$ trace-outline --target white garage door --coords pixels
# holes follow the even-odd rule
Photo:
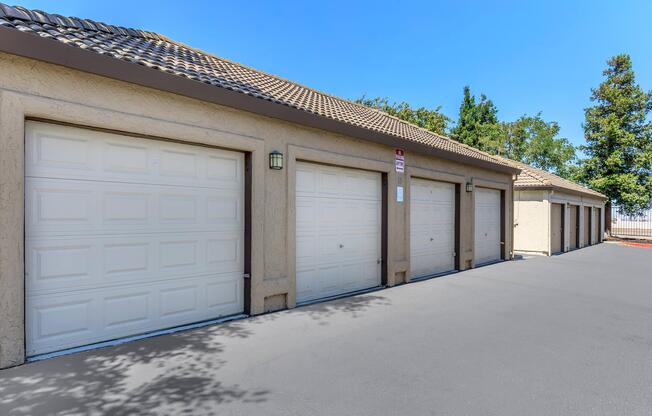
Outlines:
[[[423,277],[454,270],[455,266],[455,184],[419,179],[412,179],[410,185],[410,228],[411,278]]]
[[[26,316],[27,355],[34,355],[243,312],[243,155],[239,153],[91,131],[83,129],[30,122],[26,125]]]
[[[298,162],[296,172],[296,268],[297,302],[303,302],[379,286],[381,281],[381,175],[377,173]]]
[[[475,264],[477,265],[500,260],[502,248],[500,226],[501,228],[501,192],[497,190],[482,188],[475,188]]]

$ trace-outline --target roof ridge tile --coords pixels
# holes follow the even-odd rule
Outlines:
[[[539,168],[521,162],[498,156],[497,156],[514,166],[521,169],[521,173],[519,174],[515,183],[515,188],[523,188],[540,186],[562,188],[567,190],[591,195],[606,199],[606,196],[601,193],[555,174]],[[522,176],[526,176],[536,179],[540,183],[534,184],[529,182]]]

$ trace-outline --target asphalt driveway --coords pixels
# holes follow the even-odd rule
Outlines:
[[[649,415],[652,408],[652,249],[605,244],[550,258],[534,258],[493,265],[458,274],[322,304],[47,360],[0,371],[0,415],[94,414],[359,415]]]

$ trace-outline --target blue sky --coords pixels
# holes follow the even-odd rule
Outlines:
[[[470,85],[474,93],[485,93],[497,105],[501,120],[512,120],[523,114],[535,114],[540,111],[545,119],[559,121],[564,135],[577,145],[583,143],[583,109],[589,105],[590,89],[601,81],[606,58],[624,51],[632,56],[638,81],[646,91],[652,89],[652,2],[646,1],[511,1],[388,2],[374,1],[280,2],[262,1],[113,1],[109,2],[25,0],[17,4],[50,12],[88,18],[118,25],[155,31],[187,44],[341,97],[354,99],[362,95],[387,97],[394,101],[406,101],[416,106],[441,107],[448,116],[456,118],[464,85]]]

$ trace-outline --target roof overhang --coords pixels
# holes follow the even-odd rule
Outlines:
[[[137,64],[106,56],[36,35],[5,27],[0,27],[0,51],[70,68],[81,71],[184,96],[310,127],[329,131],[360,139],[410,151],[509,174],[519,174],[521,169],[497,164],[407,140],[391,135],[341,122],[279,103],[251,96],[224,88],[213,86]]]
[[[540,190],[551,190],[564,193],[581,196],[585,197],[598,199],[606,202],[609,199],[605,196],[597,195],[587,192],[584,192],[553,185],[542,185],[522,186],[514,185],[514,191]]]

